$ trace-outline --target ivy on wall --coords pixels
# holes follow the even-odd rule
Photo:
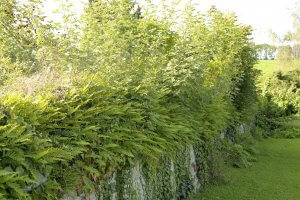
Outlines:
[[[142,195],[157,199],[176,199],[185,198],[198,187],[196,183],[204,185],[216,178],[219,174],[218,151],[217,143],[221,132],[240,123],[250,121],[255,113],[256,92],[254,84],[255,74],[253,68],[256,59],[253,45],[250,38],[251,28],[238,24],[235,16],[223,13],[212,7],[204,16],[194,13],[192,8],[185,13],[185,24],[176,30],[167,9],[160,15],[155,9],[141,16],[132,14],[133,2],[126,0],[102,1],[89,4],[81,19],[81,26],[70,25],[72,15],[63,16],[65,24],[56,25],[64,34],[55,35],[56,31],[47,26],[39,27],[36,33],[49,35],[50,39],[41,40],[38,44],[42,46],[37,53],[30,54],[36,70],[15,74],[9,74],[2,83],[0,105],[0,198],[5,199],[59,199],[69,193],[91,196],[99,192],[103,198],[135,199]],[[27,80],[34,81],[31,72],[37,75],[53,73],[60,78],[48,84],[39,79],[43,84],[37,88],[31,88],[31,96],[23,90]],[[20,57],[16,60],[9,59],[14,53],[0,46],[2,59],[13,63],[1,61],[1,65],[9,67],[28,64],[28,59]],[[0,10],[0,14],[13,20],[24,20],[18,15],[7,16],[6,10]],[[12,1],[15,9],[28,15],[28,10]],[[12,35],[0,36],[0,41],[12,39]],[[37,38],[33,34],[28,42],[33,45]],[[39,1],[30,1],[31,5],[37,5],[36,10],[41,5]],[[43,23],[40,19],[29,15],[28,19]],[[10,29],[11,24],[2,23],[5,29]],[[27,48],[22,43],[16,43],[23,50]],[[190,145],[194,146],[193,156],[191,156]],[[136,173],[134,180],[130,179],[132,173]],[[60,81],[67,77],[68,81]],[[133,186],[137,182],[142,183]]]

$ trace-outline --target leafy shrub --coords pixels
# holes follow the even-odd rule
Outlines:
[[[255,149],[255,145],[256,141],[254,139],[251,134],[247,134],[239,135],[240,134],[236,135],[234,139],[234,143],[231,143],[227,141],[224,142],[223,152],[225,156],[225,159],[226,163],[235,167],[241,168],[248,167],[248,166],[252,164],[250,163],[256,161],[255,155],[257,154],[257,150]]]
[[[141,16],[132,11],[133,3],[127,0],[103,1],[92,1],[82,18],[80,26],[68,24],[72,16],[64,16],[67,23],[62,26],[63,34],[57,34],[48,27],[39,27],[40,33],[50,38],[29,37],[29,43],[38,46],[26,49],[22,42],[12,43],[9,49],[1,47],[1,65],[6,64],[8,68],[17,69],[21,67],[22,76],[41,71],[46,67],[63,76],[54,79],[63,82],[63,77],[68,75],[68,84],[49,87],[46,83],[40,88],[37,83],[36,93],[18,95],[11,93],[1,96],[0,102],[0,170],[0,196],[4,199],[57,199],[70,190],[88,194],[94,192],[101,181],[106,179],[114,172],[139,162],[155,167],[163,157],[171,158],[191,144],[199,144],[198,162],[205,170],[197,173],[207,177],[204,182],[209,182],[218,176],[221,164],[219,150],[215,146],[222,131],[231,126],[251,121],[255,113],[256,89],[254,83],[256,72],[252,69],[256,59],[253,45],[249,37],[252,28],[238,24],[235,16],[221,13],[213,7],[205,16],[190,12],[186,13],[185,25],[175,31],[173,22],[160,17],[160,13]],[[229,147],[227,151],[239,167],[246,165],[253,150],[242,140],[250,138],[235,139],[237,143]],[[188,186],[182,186],[183,197],[191,190]],[[6,35],[1,39],[7,43],[14,36]],[[23,30],[14,34],[21,34],[22,39],[27,31]],[[40,5],[35,1],[29,1],[31,6]],[[7,23],[4,28],[11,28],[14,24]],[[13,15],[11,20],[22,20]],[[20,10],[29,15],[25,8]],[[38,19],[36,24],[44,24]],[[32,21],[35,16],[28,16]],[[36,48],[39,54],[34,54]],[[167,16],[171,13],[164,11]],[[34,70],[27,70],[32,66]]]
[[[291,138],[299,138],[300,136],[300,117],[297,115],[291,115],[293,116],[284,117],[276,119],[276,123],[278,126],[278,128],[274,130],[272,134],[276,137]]]
[[[256,118],[256,124],[260,127],[266,131],[268,136],[285,137],[291,138],[298,137],[298,126],[299,120],[297,116],[299,112],[300,98],[300,88],[299,90],[300,82],[299,77],[300,73],[298,69],[286,72],[279,72],[275,73],[270,77],[265,80],[261,80],[261,96],[259,99],[259,110],[258,114]]]

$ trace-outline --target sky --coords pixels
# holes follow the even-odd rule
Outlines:
[[[216,5],[217,8],[223,11],[231,11],[235,12],[239,19],[241,23],[247,24],[252,26],[254,30],[254,39],[256,43],[272,43],[272,42],[269,36],[269,30],[273,31],[280,35],[285,34],[288,30],[292,30],[293,21],[291,17],[291,12],[295,6],[297,0],[198,0],[199,7],[202,11],[208,8],[212,5]]]
[[[193,0],[197,5],[197,10],[204,11],[210,8],[210,6],[215,5],[219,10],[223,11],[227,11],[234,12],[238,17],[240,22],[244,24],[251,25],[254,30],[253,36],[254,40],[257,44],[263,43],[267,43],[271,44],[272,42],[269,36],[269,29],[280,35],[284,35],[288,30],[292,30],[292,24],[291,11],[295,5],[297,0]],[[52,14],[52,11],[56,9],[58,4],[58,0],[46,0],[45,7],[46,14],[52,16],[52,18],[58,18],[58,15]],[[80,12],[82,9],[82,5],[80,2],[86,0],[70,0],[74,2],[76,12]]]

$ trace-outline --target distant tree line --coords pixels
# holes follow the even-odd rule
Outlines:
[[[256,45],[258,59],[262,60],[266,60],[283,59],[283,58],[289,60],[299,60],[300,58],[300,44],[296,43],[298,44],[290,45],[288,44],[284,45],[276,46],[268,44],[262,44]]]
[[[292,13],[293,23],[293,30],[288,32],[282,37],[278,36],[277,34],[272,31],[270,31],[270,35],[274,43],[278,44],[277,47],[275,45],[265,44],[261,44],[257,45],[257,50],[258,58],[261,59],[266,60],[270,60],[274,59],[290,61],[291,60],[299,60],[300,58],[300,1],[297,1],[297,2],[294,9]]]
[[[256,46],[258,55],[258,58],[262,60],[273,60],[275,59],[277,47],[272,45],[266,44],[260,44]]]

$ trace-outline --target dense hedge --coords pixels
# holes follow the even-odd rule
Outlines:
[[[163,157],[173,158],[191,144],[201,144],[196,153],[201,162],[207,169],[200,175],[214,177],[212,150],[222,131],[237,124],[251,121],[255,112],[256,91],[254,83],[255,75],[253,68],[255,61],[255,52],[250,38],[251,28],[238,24],[235,16],[222,13],[213,8],[205,15],[186,13],[187,18],[182,28],[174,31],[174,24],[168,22],[169,18],[155,17],[151,14],[141,17],[138,11],[132,12],[132,1],[123,1],[93,2],[83,17],[83,31],[81,36],[69,30],[69,38],[57,36],[57,57],[54,61],[58,66],[50,69],[72,77],[69,84],[57,87],[38,89],[34,95],[25,97],[20,94],[11,93],[2,96],[0,102],[0,198],[5,199],[57,199],[67,192],[74,190],[88,193],[97,190],[97,184],[109,177],[111,173],[138,161],[154,167],[160,162]],[[40,57],[34,58],[37,69],[42,71],[53,58],[55,45],[49,47],[53,54],[39,62]],[[201,157],[201,151],[209,154]],[[20,63],[24,64],[20,58],[16,64]]]
[[[263,95],[266,96],[283,110],[285,115],[296,114],[300,112],[300,89],[299,91],[300,85],[300,71],[298,70],[293,70],[291,71],[274,73],[273,76],[269,77],[264,84],[266,84],[265,85],[262,90],[263,90]]]
[[[257,116],[257,125],[265,130],[269,132],[269,135],[292,138],[299,137],[299,129],[300,99],[300,71],[296,69],[291,71],[283,72],[280,71],[275,73],[268,77],[262,78],[259,82],[260,87],[261,91],[261,96],[259,106],[260,107],[259,112]]]

